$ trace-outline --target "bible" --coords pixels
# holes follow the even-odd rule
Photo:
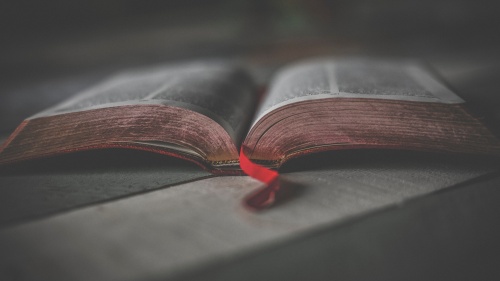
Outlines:
[[[493,133],[468,111],[463,101],[419,62],[352,58],[348,59],[323,58],[298,62],[283,68],[276,73],[265,91],[260,91],[250,73],[238,64],[223,62],[195,62],[147,68],[120,73],[54,107],[25,119],[0,147],[0,164],[4,164],[86,150],[116,148],[144,150],[189,160],[216,174],[239,174],[240,148],[251,161],[269,168],[278,168],[290,159],[308,154],[334,150],[355,149],[394,149],[452,153],[497,155],[500,151],[500,143]]]

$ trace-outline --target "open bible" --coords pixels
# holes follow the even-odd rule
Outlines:
[[[126,148],[150,151],[190,160],[217,174],[239,173],[239,151],[242,146],[246,156],[252,161],[271,168],[278,168],[289,159],[306,154],[331,150],[371,148],[397,149],[474,154],[500,154],[500,142],[480,121],[467,111],[462,100],[421,65],[412,61],[397,61],[354,59],[316,59],[290,65],[277,72],[263,96],[247,70],[235,64],[218,62],[198,62],[142,69],[118,74],[58,105],[25,120],[0,147],[0,164],[93,149]]]

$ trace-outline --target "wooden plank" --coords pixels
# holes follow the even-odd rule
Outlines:
[[[137,194],[176,184],[213,176],[196,165],[172,158],[149,153],[123,150],[108,150],[82,153],[0,168],[0,228],[67,210]]]
[[[395,206],[357,220],[338,225],[327,226],[311,233],[231,260],[227,260],[177,276],[174,280],[219,280],[286,280],[290,281],[317,280],[500,280],[500,270],[498,266],[500,259],[500,204],[500,180],[498,176],[414,200],[402,206]],[[163,280],[161,274],[149,280]]]
[[[486,174],[498,168],[494,163],[429,155],[380,152],[337,154],[333,161],[316,160],[322,168],[318,170],[310,160],[305,164],[312,167],[308,172],[305,166],[296,171],[290,166],[284,178],[298,189],[296,196],[269,210],[259,213],[250,213],[241,207],[240,199],[261,184],[246,177],[226,177],[212,178],[180,185],[55,216],[50,218],[5,229],[0,232],[0,280],[91,280],[141,279],[159,276],[164,279],[202,268],[211,267],[242,255],[299,237],[320,228],[333,225],[394,204],[404,205],[407,200]]]

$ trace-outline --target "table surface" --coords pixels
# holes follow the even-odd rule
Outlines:
[[[347,280],[378,275],[382,278],[400,278],[412,271],[414,279],[448,273],[454,268],[459,272],[491,268],[486,259],[489,254],[496,259],[494,234],[498,234],[497,186],[500,178],[496,176],[500,166],[494,159],[475,158],[393,151],[346,151],[318,155],[297,161],[286,168],[282,175],[284,186],[292,194],[286,200],[268,210],[254,214],[241,206],[241,198],[262,184],[247,177],[207,177],[206,173],[195,167],[174,161],[138,162],[133,165],[91,166],[85,165],[93,160],[92,155],[73,156],[67,161],[82,163],[65,169],[16,168],[17,174],[6,171],[0,178],[3,226],[0,230],[0,280],[152,280],[170,278],[183,280],[200,279],[251,279],[256,275],[299,280],[309,275],[319,278],[332,275]],[[138,159],[137,154],[119,152],[117,158],[121,163]],[[455,268],[455,263],[472,263],[472,266]],[[175,180],[191,182],[171,185]],[[440,268],[434,268],[430,263],[439,262]],[[154,159],[153,155],[142,156],[146,159]]]

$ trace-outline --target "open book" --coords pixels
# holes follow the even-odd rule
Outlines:
[[[126,148],[150,151],[190,160],[217,174],[239,173],[239,147],[244,146],[245,155],[254,162],[272,168],[278,168],[289,159],[306,154],[331,150],[369,148],[399,149],[476,154],[500,154],[500,142],[481,122],[467,111],[462,100],[421,65],[411,61],[396,61],[353,59],[317,59],[294,64],[278,71],[264,94],[260,96],[258,88],[246,70],[234,64],[217,62],[191,63],[145,69],[119,74],[54,107],[25,120],[0,148],[0,164],[85,150],[108,148]]]

